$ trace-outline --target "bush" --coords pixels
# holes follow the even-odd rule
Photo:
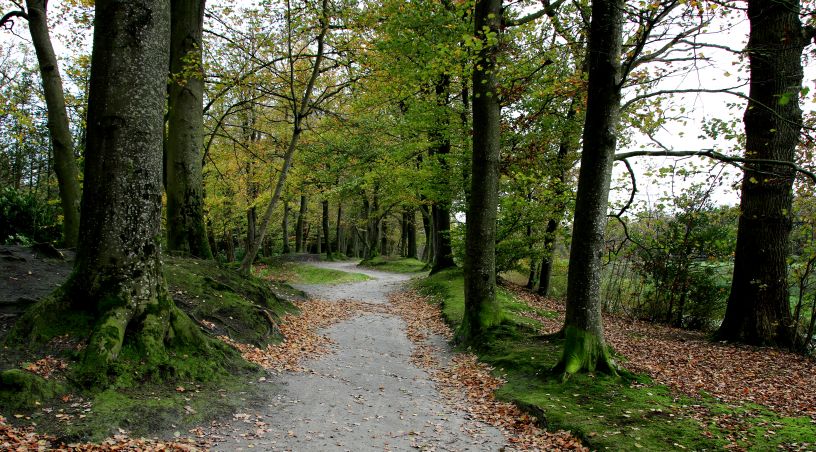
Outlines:
[[[57,242],[61,236],[61,219],[59,215],[60,208],[55,205],[50,205],[44,201],[32,195],[21,192],[10,187],[0,189],[0,244],[12,244],[27,245],[32,243]]]

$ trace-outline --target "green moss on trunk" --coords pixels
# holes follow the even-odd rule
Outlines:
[[[48,381],[37,375],[20,369],[10,369],[0,373],[0,406],[6,407],[11,409],[26,408],[32,408],[41,403],[60,394],[64,389],[61,385],[53,381]]]
[[[563,330],[565,339],[562,357],[552,371],[566,375],[582,372],[599,372],[617,375],[616,368],[607,348],[601,338],[590,332],[572,326],[568,326]]]

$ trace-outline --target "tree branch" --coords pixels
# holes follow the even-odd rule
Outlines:
[[[0,27],[7,30],[12,30],[14,25],[14,18],[17,17],[21,18],[27,21],[28,19],[28,15],[25,11],[21,10],[15,10],[7,13],[0,18]]]
[[[816,184],[816,173],[793,162],[769,159],[759,159],[739,157],[726,155],[711,149],[702,149],[697,151],[672,151],[668,150],[650,151],[646,150],[626,152],[615,155],[615,161],[625,161],[629,158],[641,156],[656,157],[682,157],[699,156],[706,157],[723,162],[733,164],[739,163],[744,164],[762,164],[784,166],[792,169],[806,177]]]

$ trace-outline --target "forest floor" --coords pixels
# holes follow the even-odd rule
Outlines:
[[[541,342],[540,334],[555,332],[563,321],[563,304],[513,287],[499,292],[511,328],[478,357],[468,352],[453,352],[448,343],[453,325],[462,308],[459,298],[460,272],[444,273],[411,285],[408,280],[418,273],[396,273],[361,267],[350,261],[322,262],[310,255],[296,255],[284,262],[259,267],[258,274],[270,280],[302,281],[292,285],[312,296],[308,300],[293,299],[301,315],[284,314],[278,325],[286,341],[262,346],[220,337],[267,371],[254,376],[252,393],[220,394],[237,400],[213,421],[150,432],[151,440],[134,439],[125,434],[115,435],[99,451],[128,446],[146,450],[306,450],[586,450],[580,438],[594,449],[651,450],[666,442],[666,448],[761,450],[771,447],[789,450],[811,450],[816,423],[815,360],[779,351],[712,343],[701,334],[613,317],[605,318],[607,338],[628,370],[648,376],[629,383],[598,378],[576,379],[563,383],[538,376],[557,357],[558,345]],[[18,314],[34,300],[50,292],[70,274],[72,255],[62,259],[47,258],[18,247],[0,249],[0,340]],[[0,415],[0,449],[9,444],[37,448],[49,441],[29,428],[11,427]],[[0,369],[19,365],[20,358],[3,353]],[[428,288],[448,301],[421,295],[411,288]],[[193,263],[171,260],[170,266],[198,267]],[[185,400],[199,396],[181,388]],[[85,444],[69,450],[85,450],[93,446]]]

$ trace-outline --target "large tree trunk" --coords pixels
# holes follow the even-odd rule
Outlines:
[[[577,193],[569,267],[565,322],[564,327],[565,339],[564,352],[555,370],[571,373],[583,371],[615,371],[604,340],[601,312],[600,285],[605,228],[607,221],[607,205],[617,137],[616,130],[619,122],[621,90],[621,53],[624,0],[593,0],[588,52],[588,92],[586,116],[583,137],[583,148]]]
[[[786,166],[765,163],[745,165],[732,285],[724,320],[718,332],[718,338],[760,345],[792,345],[794,341],[788,294],[787,263],[791,225],[792,184],[795,170]],[[780,0],[776,1],[748,0],[748,12],[751,28],[746,51],[750,59],[750,99],[744,115],[746,138],[746,158],[794,162],[802,124],[802,114],[798,103],[803,75],[801,59],[806,40],[800,20],[800,5],[798,0]]]
[[[64,217],[63,224],[63,244],[67,247],[73,247],[77,245],[80,223],[80,202],[81,192],[79,182],[77,165],[74,153],[73,139],[70,129],[65,103],[63,87],[56,57],[51,41],[47,21],[47,0],[27,0],[29,28],[38,61],[48,116],[48,128],[54,154],[54,168],[58,182],[60,198]]]
[[[330,234],[329,207],[329,200],[322,200],[322,230],[324,239],[325,251],[327,259],[330,260],[332,259],[332,252]]]
[[[296,224],[296,244],[295,248],[297,253],[301,253],[304,252],[304,236],[305,218],[307,211],[307,205],[308,207],[307,199],[305,195],[301,195],[300,201],[300,205],[298,217]]]
[[[201,346],[205,343],[201,332],[174,304],[168,293],[162,272],[158,239],[160,234],[162,198],[162,141],[170,26],[169,2],[157,0],[129,2],[97,0],[96,6],[88,113],[88,127],[85,166],[85,189],[82,202],[82,230],[72,279],[67,283],[66,293],[72,309],[86,311],[95,323],[78,372],[87,384],[103,384],[108,382],[110,365],[126,347],[146,372],[175,367],[167,349],[176,345]]]
[[[473,67],[473,144],[471,182],[471,201],[468,206],[464,271],[464,287],[465,311],[462,324],[457,333],[457,339],[461,342],[477,345],[480,337],[486,330],[500,321],[501,314],[496,295],[495,247],[498,198],[500,143],[500,107],[497,89],[496,67],[502,10],[502,0],[477,0],[475,7],[475,36],[483,42]],[[436,254],[442,254],[442,250],[437,249]]]
[[[283,239],[282,250],[282,254],[290,254],[289,229],[289,216],[291,209],[288,201],[284,201],[284,212],[282,222],[282,229]]]
[[[167,245],[169,250],[178,251],[202,258],[211,258],[212,254],[207,239],[204,215],[204,197],[202,181],[203,111],[202,35],[203,31],[204,0],[172,0],[171,36],[170,41],[170,81],[168,87],[168,120],[166,181],[167,207]]]

